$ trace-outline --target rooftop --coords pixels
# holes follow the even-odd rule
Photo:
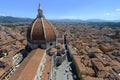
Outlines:
[[[30,52],[30,53],[21,64],[20,66],[10,78],[9,80],[31,80],[32,79],[33,80],[34,79],[39,65],[44,53],[45,53],[45,50],[41,49],[36,49]]]

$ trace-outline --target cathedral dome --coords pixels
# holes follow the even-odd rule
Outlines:
[[[30,26],[27,31],[27,39],[29,43],[36,44],[50,43],[51,42],[56,41],[56,36],[54,28],[52,24],[43,16],[43,12],[41,8],[39,6],[37,18],[35,19],[34,20]]]
[[[50,23],[44,18],[36,18],[32,23],[28,29],[27,33],[27,37],[28,41],[33,42],[33,43],[36,42],[44,41],[48,42],[52,40],[55,40],[56,38],[55,32],[51,23]]]

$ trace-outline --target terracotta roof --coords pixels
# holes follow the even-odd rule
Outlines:
[[[29,54],[21,64],[20,66],[10,78],[9,80],[33,80],[34,79],[39,65],[44,53],[45,53],[45,50],[41,49],[36,49],[34,50],[30,53]]]
[[[47,56],[44,69],[43,70],[42,77],[41,75],[41,80],[49,80],[50,69],[51,63],[51,57],[49,56]]]
[[[86,78],[85,76],[83,80],[105,80],[101,78],[89,77],[91,76],[86,76]]]
[[[57,46],[58,49],[61,49],[62,48],[62,44],[60,43],[58,43]]]
[[[55,48],[51,48],[50,51],[52,53],[57,51],[57,49]]]
[[[46,41],[56,40],[56,35],[54,29],[53,30],[53,25],[44,18],[43,17],[45,31],[46,37]]]
[[[2,68],[0,68],[0,76],[3,75],[3,72],[4,74],[6,70]]]
[[[89,53],[97,53],[98,52],[98,48],[94,47],[92,48],[86,48],[86,51]]]
[[[107,71],[98,71],[97,76],[100,78],[105,78],[109,77],[109,74],[111,74]]]
[[[93,67],[94,66],[100,71],[105,69],[104,65],[98,60],[98,59],[94,58],[92,60]]]
[[[81,64],[80,57],[79,56],[73,55],[73,57],[76,63],[77,68],[78,66],[79,71],[84,72],[86,72],[86,68],[84,64],[82,62]]]
[[[29,42],[32,41],[32,42],[36,42],[37,41],[38,42],[43,41],[47,41],[48,42],[52,40],[56,40],[56,36],[55,32],[53,28],[53,25],[49,22],[43,17],[39,18],[36,18],[32,23],[30,27],[28,28],[27,33],[27,38]]]
[[[43,28],[42,21],[40,18],[36,18],[32,23],[30,27],[28,28],[27,35],[27,39],[30,40],[45,40],[44,32]]]
[[[31,32],[32,34],[32,40],[45,40],[44,32],[42,22],[43,21],[39,18],[37,18],[33,24],[32,27],[33,25],[32,30],[33,28],[33,32]]]
[[[111,76],[113,74],[115,79],[118,80],[120,80],[120,76],[112,70],[110,72]]]
[[[94,70],[92,68],[88,67],[86,67],[87,73],[91,74],[95,74]]]
[[[95,54],[96,57],[105,65],[109,64],[107,60],[106,59],[105,57],[104,59],[104,55],[102,56],[99,54]]]

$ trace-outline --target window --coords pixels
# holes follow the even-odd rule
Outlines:
[[[54,45],[52,44],[54,43],[50,43],[50,46]]]

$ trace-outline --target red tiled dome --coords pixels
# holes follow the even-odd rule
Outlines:
[[[27,34],[27,40],[32,43],[47,42],[51,41],[56,40],[56,35],[52,24],[48,21],[47,21],[43,15],[41,10],[38,9],[38,16],[37,17],[32,23],[28,29]],[[39,12],[40,10],[41,12]]]

